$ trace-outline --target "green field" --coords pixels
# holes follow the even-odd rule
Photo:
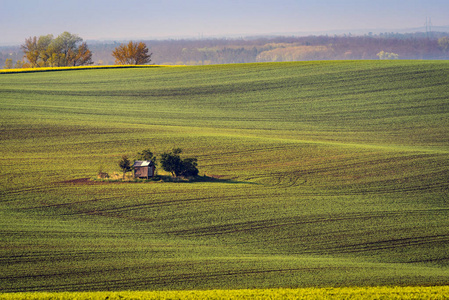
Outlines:
[[[0,292],[246,289],[375,286],[449,286],[449,61],[342,61],[224,65],[213,66],[75,70],[71,71],[0,74],[1,157],[0,244]],[[201,177],[192,182],[111,183],[92,180],[100,168],[107,173],[120,172],[118,162],[123,154],[133,157],[148,147],[158,156],[174,147],[183,147],[185,156],[197,156]]]

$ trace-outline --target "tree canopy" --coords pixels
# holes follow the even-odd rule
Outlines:
[[[22,67],[54,67],[87,65],[92,64],[92,53],[88,48],[87,44],[78,36],[65,31],[55,39],[51,34],[37,38],[36,36],[26,39],[24,44],[20,45],[24,53],[24,57],[28,62]]]
[[[171,152],[166,152],[161,155],[161,159],[160,161],[163,169],[168,172],[177,177],[180,176],[190,177],[198,175],[199,171],[197,168],[197,158],[187,158],[183,159],[179,156],[182,152],[182,149],[178,148],[174,148]]]
[[[141,65],[146,64],[151,62],[151,57],[152,53],[148,54],[149,50],[145,43],[141,42],[137,43],[131,41],[126,45],[122,44],[114,49],[112,55],[115,59],[115,63],[119,65]]]
[[[152,151],[150,149],[146,149],[137,154],[137,160],[150,161],[155,165],[156,165],[156,156],[154,156]]]
[[[125,175],[127,172],[131,172],[133,169],[131,162],[127,156],[125,155],[124,154],[119,162],[119,167],[122,169],[123,173],[123,179],[125,179]]]

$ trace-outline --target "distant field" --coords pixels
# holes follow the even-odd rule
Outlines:
[[[246,289],[376,286],[449,286],[449,61],[342,61],[225,65],[173,68],[92,69],[54,72],[0,74],[1,157],[0,182],[0,292],[79,291]],[[194,182],[104,183],[92,180],[100,169],[106,172],[119,172],[118,161],[123,154],[133,157],[142,150],[150,147],[157,156],[174,147],[182,147],[186,156],[198,157],[201,178]]]

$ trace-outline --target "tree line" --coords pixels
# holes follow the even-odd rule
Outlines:
[[[397,59],[449,59],[449,53],[447,45],[449,38],[449,33],[434,33],[429,37],[424,34],[396,34],[388,33],[376,35],[356,36],[347,35],[343,36],[275,37],[238,38],[234,39],[174,40],[161,40],[145,41],[150,45],[153,53],[152,60],[155,64],[170,65],[203,65],[237,63],[297,61],[319,60],[370,59],[380,59],[379,52],[398,54]],[[95,61],[99,64],[111,64],[115,61],[110,52],[119,44],[115,42],[110,43],[97,43],[92,45]]]
[[[51,34],[38,37],[36,36],[27,38],[24,43],[20,47],[24,54],[22,60],[18,60],[14,63],[11,57],[5,60],[5,69],[18,68],[60,67],[73,66],[79,66],[90,65],[94,63],[92,59],[93,54],[86,43],[79,35],[64,32],[56,38]],[[141,42],[137,43],[131,41],[127,44],[121,44],[112,51],[112,56],[115,57],[115,64],[122,65],[136,65],[151,63],[151,54],[148,54],[149,50],[145,43]]]
[[[344,35],[340,36],[272,37],[239,38],[233,39],[167,40],[142,41],[138,43],[130,42],[125,44],[114,42],[105,43],[93,42],[83,47],[91,52],[91,60],[86,60],[85,64],[95,60],[95,65],[124,64],[143,64],[151,62],[157,64],[180,65],[198,65],[261,62],[314,60],[369,59],[449,59],[449,33],[440,32],[416,33],[402,34],[396,33],[370,34],[363,36]],[[83,48],[73,48],[67,57],[68,50],[47,58],[52,50],[61,48],[54,47],[44,51],[42,46],[49,40],[48,36],[28,38],[23,46],[31,43],[33,49],[38,49],[38,64],[49,64],[53,61],[61,65],[65,62],[69,65],[78,64],[83,61],[71,59],[75,53],[83,54]],[[14,68],[14,61],[18,61],[15,66],[21,68],[23,64],[30,63],[29,59],[21,60],[24,52],[17,47],[0,47],[0,65],[7,60],[7,68]],[[64,33],[61,38],[54,38],[51,44],[57,47],[58,41],[62,41],[73,35]],[[76,47],[82,46],[83,42],[77,36]],[[151,50],[155,55],[150,54],[147,45],[151,45]],[[36,51],[29,55],[36,57]],[[395,55],[383,55],[389,53]]]

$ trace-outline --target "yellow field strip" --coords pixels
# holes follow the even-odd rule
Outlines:
[[[103,66],[86,66],[64,67],[52,67],[34,68],[30,68],[8,69],[0,69],[0,74],[17,73],[43,72],[54,71],[80,70],[95,69],[117,69],[122,68],[120,69],[127,68],[144,68],[167,67],[177,67],[179,66],[165,65],[105,65]]]
[[[202,290],[180,291],[132,291],[110,292],[41,292],[19,293],[8,293],[0,294],[0,299],[57,299],[61,300],[70,299],[90,299],[94,300],[101,299],[202,299],[449,299],[449,286],[434,286],[432,287],[354,287],[332,288],[312,288],[290,289],[253,289],[231,290]]]

